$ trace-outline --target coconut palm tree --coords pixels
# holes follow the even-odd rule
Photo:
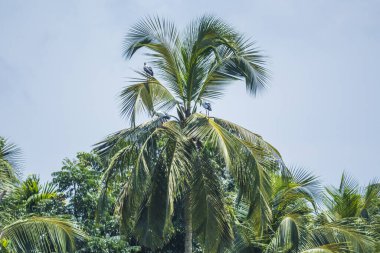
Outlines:
[[[331,186],[326,188],[326,192],[324,202],[327,210],[320,214],[320,219],[324,225],[325,224],[337,223],[352,227],[352,231],[358,231],[368,237],[361,241],[351,240],[349,247],[353,252],[378,252],[380,249],[380,184],[377,179],[372,180],[366,187],[360,187],[358,183],[351,177],[344,173],[343,173],[338,187]]]
[[[33,174],[29,176],[15,189],[13,193],[13,197],[17,202],[21,202],[25,205],[27,212],[34,212],[37,205],[41,202],[45,202],[57,198],[58,194],[54,185],[50,183],[41,184],[38,176]]]
[[[244,81],[248,94],[255,95],[267,85],[268,72],[265,66],[265,58],[252,42],[220,19],[210,16],[203,16],[190,24],[181,34],[172,22],[159,18],[145,18],[131,28],[125,39],[124,55],[128,60],[143,48],[154,70],[154,75],[140,71],[136,71],[137,78],[133,79],[131,84],[123,89],[120,95],[122,115],[129,119],[131,126],[109,136],[103,141],[97,144],[96,151],[104,157],[110,159],[110,164],[104,175],[104,188],[101,195],[101,200],[105,199],[108,186],[119,176],[126,178],[124,188],[120,196],[117,211],[120,215],[123,232],[130,232],[143,245],[154,249],[162,246],[172,231],[171,219],[174,212],[174,201],[181,201],[185,207],[185,253],[192,252],[193,231],[197,235],[206,252],[219,252],[231,245],[234,237],[231,222],[231,217],[222,188],[220,173],[226,173],[230,175],[239,193],[240,199],[245,200],[250,208],[249,216],[255,220],[258,229],[264,229],[271,218],[271,210],[268,204],[270,193],[269,172],[281,163],[281,158],[278,152],[258,135],[236,124],[223,119],[199,113],[199,106],[206,101],[209,103],[221,98],[226,87],[240,81]],[[138,123],[141,116],[150,119],[143,123]]]
[[[75,247],[75,240],[85,238],[84,233],[79,230],[76,225],[65,219],[54,217],[40,217],[28,212],[28,214],[21,217],[17,216],[17,210],[11,210],[12,206],[2,202],[6,200],[13,199],[15,192],[33,193],[28,195],[24,202],[27,211],[32,211],[32,208],[39,200],[48,198],[48,194],[51,198],[51,188],[47,187],[42,190],[36,192],[36,180],[30,178],[25,182],[20,185],[18,175],[20,174],[13,169],[18,168],[20,159],[20,149],[13,144],[11,144],[5,139],[0,137],[0,182],[2,193],[0,211],[0,252],[73,252]]]
[[[326,194],[325,203],[331,217],[338,219],[360,217],[367,219],[369,219],[376,213],[374,209],[379,203],[380,199],[380,182],[376,179],[370,182],[367,187],[361,188],[357,182],[351,177],[344,173],[343,173],[341,177],[340,184],[338,188],[334,187],[335,186],[326,187]]]
[[[257,231],[254,224],[251,220],[246,218],[247,207],[243,203],[238,210],[238,214],[236,218],[236,230],[238,235],[235,241],[234,247],[231,252],[248,253],[275,253],[279,252],[284,253],[307,253],[358,252],[375,252],[376,243],[378,243],[375,232],[370,224],[365,224],[359,220],[355,219],[326,219],[325,214],[319,213],[322,196],[322,188],[315,176],[301,169],[295,169],[279,174],[277,173],[272,175],[272,187],[273,191],[270,203],[272,209],[273,219],[267,230],[263,231]]]

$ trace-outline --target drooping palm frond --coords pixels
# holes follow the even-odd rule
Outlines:
[[[136,119],[137,115],[143,112],[147,113],[148,116],[153,116],[155,111],[164,110],[166,111],[171,109],[178,103],[174,97],[166,87],[161,84],[158,80],[143,73],[136,72],[143,77],[134,80],[133,84],[128,86],[123,89],[120,95],[121,100],[122,104],[121,109],[121,114],[130,120],[133,127],[135,126]]]
[[[325,205],[329,210],[331,214],[335,217],[341,218],[354,217],[358,216],[360,214],[361,206],[361,198],[359,186],[357,182],[352,178],[346,175],[347,174],[342,174],[341,180],[339,188],[331,187],[327,187],[326,190]]]
[[[368,185],[365,190],[365,192],[363,198],[363,202],[360,214],[363,218],[370,219],[371,217],[369,209],[370,209],[380,202],[380,183],[377,179],[373,179]]]
[[[133,170],[137,157],[144,158],[139,151],[145,150],[142,148],[147,145],[148,141],[155,133],[155,132],[163,123],[162,119],[157,118],[133,128],[125,129],[109,136],[109,137],[96,145],[95,151],[103,157],[109,159],[107,170],[104,171],[102,180],[103,182],[102,187],[100,190],[97,214],[97,218],[102,213],[107,201],[107,195],[110,181],[115,178],[116,174],[121,174],[125,176],[129,179],[134,180],[138,178],[137,176],[131,176],[131,174],[140,170]],[[132,190],[131,181],[128,180],[121,194],[122,197]],[[121,210],[125,206],[120,199]],[[129,203],[137,202],[129,198]],[[136,207],[134,204],[134,208],[129,208],[134,210],[138,207],[138,203]]]
[[[165,167],[163,158],[162,156],[156,165],[150,181],[150,190],[143,198],[140,207],[139,213],[136,217],[133,233],[142,244],[154,249],[158,248],[163,246],[168,237],[168,233],[171,228],[171,218],[173,211],[174,198],[170,194],[169,177],[168,172]],[[137,193],[129,193],[133,195]]]
[[[319,241],[322,239],[331,243],[334,242],[344,244],[353,252],[374,252],[376,242],[378,236],[374,233],[370,226],[367,225],[359,220],[355,218],[353,219],[347,218],[337,221],[329,222],[311,229],[310,232],[314,239],[314,240]]]
[[[232,161],[233,157],[229,154],[235,153],[239,153],[244,149],[250,153],[254,157],[257,162],[263,163],[270,162],[275,153],[271,146],[259,136],[242,128],[239,126],[218,118],[210,118],[201,114],[196,113],[189,117],[185,131],[190,136],[198,139],[205,143],[209,143],[220,150],[220,154],[223,154],[227,166],[233,167]]]
[[[208,153],[207,155],[205,150],[200,150],[195,154],[194,165],[194,170],[192,174],[191,187],[191,193],[187,193],[191,196],[191,203],[193,223],[193,228],[199,236],[205,252],[222,252],[224,249],[229,247],[233,239],[233,234],[229,215],[225,205],[225,197],[221,188],[220,178],[218,175],[218,168],[212,165],[212,159]]]
[[[276,232],[268,246],[265,252],[287,252],[292,250],[297,251],[301,242],[301,236],[305,235],[306,230],[305,223],[305,218],[302,214],[293,213],[292,214],[288,214],[282,218],[282,220],[276,231]]]
[[[6,162],[12,167],[16,174],[18,173],[22,163],[21,153],[21,149],[14,144],[10,142],[6,139],[2,137],[0,137],[0,161]]]
[[[267,160],[272,159],[275,163],[279,170],[282,167],[286,167],[283,163],[282,158],[280,152],[269,143],[264,140],[261,136],[248,130],[243,127],[231,122],[224,119],[213,117],[214,121],[216,122],[229,132],[246,143],[250,143],[257,147],[256,149],[260,150],[264,150],[267,155],[263,156],[259,153],[263,158],[263,159]]]
[[[225,163],[236,183],[237,187],[240,191],[243,197],[246,198],[251,205],[250,215],[254,214],[257,221],[257,229],[263,229],[271,218],[271,212],[269,205],[270,190],[271,190],[268,171],[266,165],[270,159],[265,159],[270,157],[270,151],[256,143],[249,142],[239,138],[226,129],[215,120],[200,114],[193,114],[190,118],[186,130],[187,134],[192,137],[198,139],[203,143],[209,143],[223,158]]]
[[[33,252],[34,250],[38,250],[42,252],[72,252],[75,248],[75,240],[82,240],[86,237],[84,233],[79,230],[74,224],[64,219],[48,217],[37,217],[33,216],[33,217],[26,218],[15,222],[2,228],[0,239],[5,239],[8,243],[7,248],[14,252]]]
[[[302,253],[332,253],[349,252],[349,250],[345,245],[345,244],[336,243],[333,243],[329,244],[325,244],[321,246],[313,247],[306,247],[298,252]]]
[[[121,142],[127,142],[132,144],[136,142],[140,143],[148,137],[153,132],[160,126],[165,122],[162,118],[154,118],[146,122],[135,127],[124,129],[110,135],[105,139],[95,145],[94,151],[102,157],[105,158],[111,158],[108,156],[115,154],[121,147],[117,145]],[[121,146],[124,147],[124,145]]]
[[[18,179],[14,172],[13,168],[11,166],[8,162],[0,160],[0,202],[4,197],[4,196],[14,188],[16,183],[18,182]]]
[[[0,201],[5,195],[5,194],[13,189],[15,184],[17,183],[21,175],[20,169],[22,162],[21,156],[21,152],[20,148],[15,145],[16,144],[11,143],[6,139],[0,136]]]
[[[235,81],[242,80],[246,80],[246,88],[249,93],[255,95],[267,86],[268,72],[265,68],[265,64],[264,57],[260,55],[260,51],[255,49],[249,49],[255,44],[251,43],[247,47],[243,46],[237,49],[225,47],[223,47],[217,51],[217,56],[211,66],[205,78],[197,91],[197,100],[204,99],[211,99],[220,98],[224,93],[224,88],[228,85]]]
[[[129,177],[119,198],[119,202],[117,210],[121,217],[122,230],[128,233],[133,227],[133,233],[140,242],[152,248],[159,248],[168,238],[168,231],[171,226],[171,218],[173,214],[173,209],[174,201],[180,193],[187,175],[189,175],[189,154],[190,144],[187,139],[181,133],[177,123],[172,121],[168,121],[156,129],[142,144],[137,152],[134,164],[131,168]]]

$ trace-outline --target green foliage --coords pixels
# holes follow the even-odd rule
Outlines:
[[[77,225],[66,219],[59,217],[52,217],[46,214],[52,210],[44,205],[57,197],[54,187],[50,184],[40,185],[39,178],[33,175],[29,177],[23,182],[19,182],[18,178],[13,166],[18,166],[18,160],[19,150],[14,144],[8,144],[5,139],[0,138],[0,161],[2,173],[0,175],[0,184],[3,186],[0,201],[0,239],[1,243],[0,252],[74,252],[75,248],[75,241],[84,239],[85,235],[82,231],[78,229]]]
[[[0,202],[8,192],[11,191],[15,183],[17,183],[20,175],[21,157],[21,150],[15,144],[11,143],[6,139],[0,136],[0,179],[1,177],[0,186]]]
[[[124,253],[127,252],[135,252],[140,247],[130,247],[127,241],[120,237],[119,231],[118,220],[113,214],[114,205],[115,205],[117,191],[114,195],[110,195],[104,208],[105,209],[97,223],[95,222],[98,202],[98,192],[101,185],[101,174],[104,169],[103,163],[99,157],[93,153],[77,153],[77,158],[73,160],[65,159],[61,170],[53,173],[53,182],[57,187],[58,191],[63,195],[66,200],[65,206],[61,209],[60,214],[71,215],[77,222],[81,224],[83,229],[88,234],[88,240],[77,243],[77,252],[84,252],[88,253],[94,252]]]
[[[254,95],[266,87],[269,75],[266,65],[266,59],[251,41],[220,19],[212,16],[203,16],[191,23],[180,33],[170,21],[156,17],[143,19],[130,29],[124,40],[124,55],[128,60],[143,48],[154,68],[155,76],[138,71],[130,84],[121,91],[121,114],[130,121],[130,127],[112,134],[96,145],[93,153],[79,152],[74,160],[64,159],[62,168],[52,174],[52,183],[41,184],[39,177],[33,174],[22,181],[20,174],[20,150],[0,136],[0,252],[42,252],[125,253],[129,252],[160,253],[190,252],[221,253],[291,253],[380,252],[380,184],[376,179],[363,189],[351,178],[343,173],[339,187],[322,187],[317,177],[302,169],[289,169],[284,165],[280,153],[259,135],[227,120],[202,114],[199,110],[204,101],[211,102],[222,97],[227,86],[243,80],[248,93]],[[141,116],[149,117],[145,123],[138,122]]]
[[[316,178],[303,170],[292,170],[273,176],[272,181],[273,191],[271,205],[274,214],[272,222],[266,231],[260,234],[255,229],[255,224],[247,218],[247,205],[242,205],[237,216],[237,230],[238,236],[232,252],[321,252],[376,252],[375,247],[379,243],[378,222],[374,220],[370,221],[357,216],[355,212],[351,212],[352,216],[347,216],[343,218],[339,215],[334,217],[335,210],[340,210],[340,203],[346,203],[349,210],[358,205],[354,201],[350,207],[349,200],[357,196],[357,192],[353,191],[356,187],[351,188],[350,196],[344,188],[354,186],[346,180],[342,180],[340,197],[335,196],[339,201],[324,207],[319,205],[324,193]],[[369,216],[380,214],[377,210]],[[372,183],[367,189],[372,189]],[[378,200],[380,195],[373,198]],[[332,191],[326,191],[327,195]]]

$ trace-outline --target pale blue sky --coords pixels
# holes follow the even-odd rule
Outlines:
[[[380,133],[380,88],[379,83],[380,67],[380,1],[336,1],[330,0],[266,1],[117,1],[113,0],[103,1],[34,1],[0,0],[0,105],[1,111],[0,135],[8,137],[22,148],[25,159],[25,174],[39,173],[44,180],[50,178],[50,173],[59,169],[63,158],[72,158],[77,151],[89,151],[92,145],[110,133],[127,126],[127,122],[120,118],[117,100],[117,94],[125,84],[125,78],[133,75],[131,69],[142,68],[143,57],[127,62],[121,58],[122,39],[128,28],[144,16],[156,14],[174,20],[181,28],[193,18],[205,13],[210,13],[220,16],[248,36],[252,37],[270,58],[270,67],[273,76],[269,88],[256,99],[245,95],[244,84],[229,89],[224,99],[214,104],[214,115],[236,122],[260,134],[279,149],[288,165],[298,165],[308,169],[321,176],[326,183],[336,183],[343,169],[363,183],[376,176],[380,177],[379,153]]]

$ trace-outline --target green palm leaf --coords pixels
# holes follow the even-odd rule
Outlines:
[[[86,236],[78,228],[69,221],[57,218],[47,217],[37,217],[33,216],[33,217],[22,219],[4,227],[1,233],[0,238],[8,241],[8,248],[15,252],[32,252],[32,250],[39,250],[43,252],[73,252],[75,245],[75,240],[78,239],[83,240]]]
[[[153,116],[156,110],[169,110],[175,106],[177,102],[173,96],[156,78],[150,77],[138,72],[143,77],[135,80],[133,85],[128,86],[123,89],[120,95],[122,102],[121,112],[123,116],[124,116],[131,120],[131,125],[135,127],[136,117],[137,115],[143,112],[147,112],[148,116]]]
[[[193,176],[191,184],[191,195],[193,225],[194,229],[200,237],[200,241],[203,243],[205,252],[222,252],[222,250],[230,246],[233,239],[232,229],[230,219],[226,207],[220,180],[217,174],[217,169],[212,166],[210,157],[203,153],[207,151],[200,151],[196,156]]]

